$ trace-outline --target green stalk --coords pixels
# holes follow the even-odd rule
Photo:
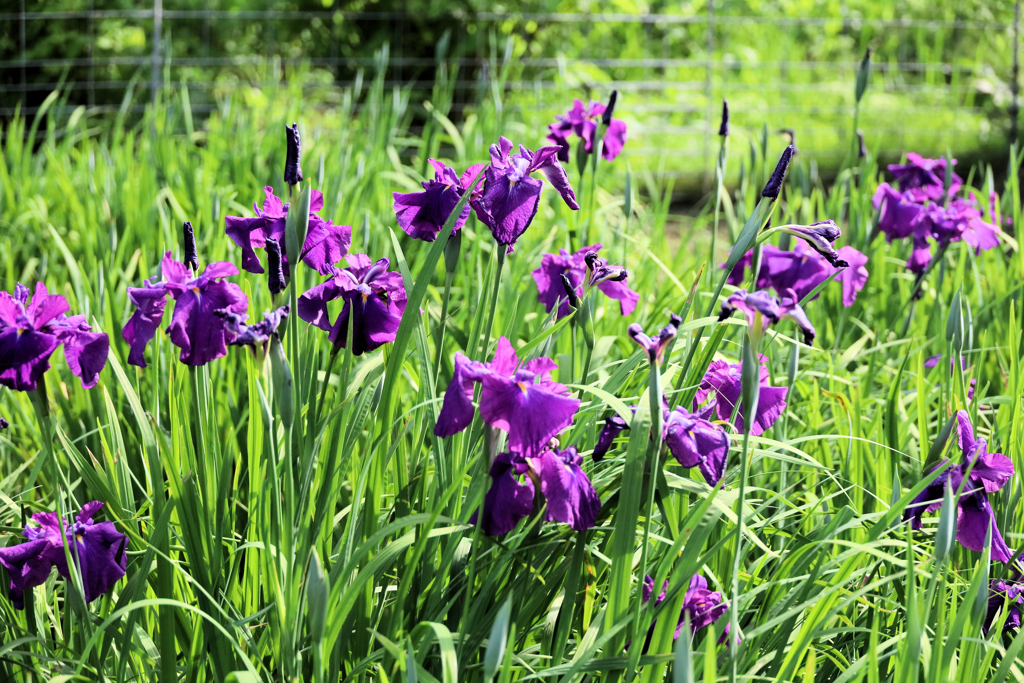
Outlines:
[[[442,300],[442,305],[435,351],[434,376],[435,382],[439,382],[441,368],[443,357],[443,350],[445,335],[446,321],[449,307],[451,287],[454,273],[450,272],[446,272],[445,279],[445,283]]]
[[[496,243],[497,255],[497,264],[492,289],[487,323],[483,332],[483,342],[480,349],[479,359],[485,359],[488,351],[496,309],[496,306],[502,271],[506,255],[506,249],[504,245]]]
[[[650,366],[649,385],[649,400],[651,408],[651,441],[649,447],[647,461],[649,483],[643,535],[643,541],[641,546],[640,573],[646,573],[649,552],[651,524],[655,505],[655,496],[657,485],[657,474],[660,463],[660,456],[662,443],[663,417],[661,406],[661,397],[662,393],[660,377],[660,366],[658,361],[653,361]],[[640,620],[642,592],[637,590],[633,629],[635,633]]]

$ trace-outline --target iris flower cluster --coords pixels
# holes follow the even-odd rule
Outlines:
[[[686,618],[689,617],[691,635],[695,635],[702,629],[716,622],[728,611],[729,603],[723,601],[720,591],[710,591],[706,578],[696,573],[691,579],[687,589],[674,633],[673,640],[680,638],[686,623]],[[654,594],[654,579],[646,574],[642,588],[642,603],[647,604]],[[655,599],[654,606],[659,605],[665,600],[670,581],[663,582],[662,590]],[[647,652],[657,621],[655,620],[649,628],[644,645],[643,652]],[[723,638],[728,632],[729,628],[727,625]]]
[[[976,254],[998,246],[1001,241],[1001,229],[996,223],[995,195],[990,196],[989,216],[990,222],[984,221],[979,201],[973,192],[966,198],[958,196],[963,180],[953,172],[949,189],[945,190],[946,159],[926,159],[915,153],[908,153],[908,164],[890,165],[888,169],[899,186],[898,190],[886,182],[879,185],[872,200],[878,213],[878,227],[889,242],[899,239],[912,238],[913,248],[906,265],[909,271],[919,274],[926,271],[933,257],[932,244],[937,244],[941,250],[951,243],[962,241],[974,249]]]
[[[987,440],[976,438],[967,412],[961,409],[956,416],[957,443],[962,453],[961,461],[951,465],[947,459],[931,470],[946,469],[913,500],[904,512],[904,519],[911,519],[913,528],[921,529],[923,514],[941,509],[944,492],[948,488],[957,495],[958,517],[956,527],[956,540],[965,548],[979,552],[983,551],[987,534],[991,528],[991,557],[1002,562],[1009,562],[1014,556],[1000,534],[988,496],[999,491],[1016,472],[1012,461],[1004,454],[987,452]]]
[[[605,126],[602,141],[602,158],[612,162],[621,152],[628,138],[626,124],[621,120],[612,118],[617,92],[613,92],[608,106],[592,100],[586,105],[579,99],[575,100],[572,108],[565,115],[556,115],[556,122],[548,126],[549,132],[547,139],[559,147],[558,160],[564,163],[568,162],[571,148],[569,142],[570,135],[575,135],[582,140],[586,153],[593,153],[594,138],[599,121]]]
[[[28,288],[18,283],[13,294],[0,290],[0,384],[16,391],[35,391],[38,383],[50,366],[49,357],[63,344],[66,362],[74,375],[80,378],[83,389],[91,388],[97,384],[100,371],[105,367],[109,349],[109,339],[105,333],[92,331],[83,315],[68,316],[69,304],[62,295],[51,295],[43,282],[38,282],[31,298]]]
[[[45,583],[54,567],[66,581],[71,577],[67,558],[69,554],[82,580],[82,587],[86,602],[91,602],[109,591],[125,574],[127,537],[118,531],[112,522],[94,522],[93,518],[103,506],[102,502],[94,501],[83,505],[74,522],[66,519],[62,525],[56,512],[32,514],[34,524],[26,527],[22,532],[28,542],[0,549],[0,563],[10,576],[9,595],[15,609],[24,609],[24,593]]]

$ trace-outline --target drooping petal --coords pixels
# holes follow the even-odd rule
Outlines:
[[[608,297],[619,301],[620,305],[620,312],[622,316],[628,316],[634,311],[640,299],[640,294],[630,289],[626,281],[621,281],[607,280],[598,284],[598,289]]]
[[[99,374],[105,366],[109,353],[109,338],[105,333],[89,332],[77,332],[64,342],[64,355],[73,375],[79,377],[83,388],[88,389],[94,387],[98,381]]]
[[[21,544],[0,548],[0,563],[8,573],[10,578],[9,589],[9,596],[13,605],[17,609],[24,609],[24,595],[25,591],[44,584],[49,576],[53,565],[42,556],[49,544],[44,540],[34,540]]]
[[[461,189],[454,184],[442,182],[436,180],[423,183],[424,191],[411,193],[393,193],[394,204],[398,225],[411,237],[429,242],[434,241],[461,197]],[[453,228],[453,232],[462,228],[469,215],[470,208],[467,204],[460,213]]]
[[[129,345],[130,350],[127,362],[132,365],[146,368],[144,353],[145,348],[155,335],[162,323],[167,293],[162,284],[153,285],[146,279],[142,288],[128,287],[129,300],[137,308],[122,330],[122,336]]]
[[[997,561],[1008,562],[1012,559],[1013,554],[1004,541],[996,525],[995,517],[986,493],[982,491],[978,491],[971,495],[961,495],[957,525],[956,539],[963,547],[978,552],[983,552],[985,540],[990,525],[991,527],[991,557]]]
[[[257,234],[261,247],[265,243],[263,233],[265,226],[265,219],[261,217],[250,218],[231,216],[225,216],[225,233],[242,250],[241,257],[242,268],[246,271],[259,274],[265,272],[254,250],[252,235]]]
[[[340,297],[345,290],[342,286],[348,278],[336,277],[308,290],[299,297],[297,304],[299,318],[306,322],[310,323],[323,330],[330,332],[333,326],[330,320],[330,315],[328,311],[328,303]]]
[[[199,366],[225,355],[227,351],[228,331],[223,320],[215,312],[226,310],[235,313],[244,313],[248,306],[247,298],[238,286],[232,283],[219,281],[209,283],[197,293],[188,288],[175,297],[175,306],[168,332],[171,342],[181,349],[180,361],[188,365]]]
[[[19,391],[35,391],[38,382],[49,367],[48,359],[59,345],[59,339],[54,335],[40,332],[30,329],[24,330],[11,327],[0,329],[0,385]]]
[[[530,515],[533,509],[534,489],[532,481],[527,477],[520,483],[516,476],[520,474],[519,457],[509,453],[499,453],[491,466],[490,473],[492,484],[485,497],[481,529],[488,535],[502,535],[512,531],[521,519]],[[476,523],[475,513],[470,523]]]
[[[479,407],[482,418],[489,424],[508,433],[510,450],[530,457],[540,452],[554,436],[572,424],[573,418],[581,403],[578,399],[560,395],[530,381],[490,374],[482,378],[482,390]]]
[[[834,277],[842,283],[842,299],[844,307],[851,307],[856,299],[857,292],[861,291],[866,285],[869,275],[866,265],[868,261],[868,257],[859,251],[849,246],[844,246],[838,250],[839,257],[848,263],[847,267]]]
[[[535,165],[532,165],[531,170],[537,170],[541,172],[552,186],[559,194],[567,206],[574,211],[580,209],[573,190],[570,185],[568,176],[565,170],[557,160],[558,146],[541,148],[536,152]],[[536,162],[537,157],[547,150],[551,150],[550,154],[546,155],[540,163]]]
[[[323,274],[327,274],[330,266],[338,262],[347,255],[351,242],[351,227],[334,225],[329,221],[323,220],[311,214],[306,237],[301,254],[301,259],[306,265]]]
[[[500,245],[513,246],[529,226],[537,212],[543,183],[530,177],[514,180],[492,166],[486,170],[486,181],[482,197],[474,202],[474,206],[481,221],[489,227],[495,239]]]
[[[621,152],[628,138],[626,123],[617,119],[612,119],[604,133],[602,149],[602,157],[608,161],[613,161]]]
[[[455,357],[453,377],[444,397],[434,430],[435,436],[446,437],[462,431],[471,424],[475,412],[472,400],[474,384],[489,371],[484,364],[471,360],[461,352],[457,352]]]
[[[617,414],[613,414],[605,419],[605,424],[601,431],[597,442],[594,448],[592,456],[595,462],[601,461],[621,432],[629,428],[628,424],[622,417]],[[636,406],[631,406],[635,413]]]
[[[581,532],[593,527],[600,509],[600,501],[589,479],[580,466],[582,459],[577,453],[575,447],[561,451],[547,451],[531,461],[541,480],[541,491],[547,500],[546,520],[560,522],[570,525],[575,530]]]

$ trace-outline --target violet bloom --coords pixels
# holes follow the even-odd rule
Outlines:
[[[1024,584],[1019,581],[1006,581],[997,579],[990,581],[987,613],[983,625],[983,632],[988,633],[998,613],[1005,608],[1007,613],[1003,626],[1003,633],[1013,633],[1021,627],[1021,617],[1024,606]]]
[[[945,177],[947,162],[945,158],[935,159],[925,158],[915,152],[908,152],[907,157],[908,164],[896,164],[887,166],[889,171],[900,185],[900,189],[905,192],[909,192],[915,201],[922,203],[927,200],[936,201],[942,198],[945,190]],[[962,184],[962,179],[953,172],[949,191],[950,195],[956,194]],[[954,158],[952,162],[955,166],[956,162]]]
[[[551,449],[528,461],[539,478],[541,490],[547,501],[546,520],[568,524],[575,530],[581,532],[593,527],[601,506],[601,502],[590,480],[580,466],[583,460],[574,446],[565,450]]]
[[[454,169],[433,159],[428,159],[435,172],[435,179],[421,183],[425,191],[408,193],[393,193],[394,207],[398,224],[411,237],[429,242],[435,241],[449,216],[465,192],[484,168],[485,164],[471,165],[460,178]],[[467,202],[452,228],[453,233],[462,228],[470,214],[470,206]]]
[[[503,535],[513,530],[520,520],[530,515],[533,509],[535,490],[531,478],[525,475],[529,470],[529,465],[521,455],[510,453],[499,453],[491,464],[490,473],[492,484],[485,496],[481,528],[487,536]],[[471,525],[477,523],[477,515],[475,512],[470,521]]]
[[[84,315],[66,316],[69,306],[63,295],[50,295],[43,282],[38,282],[30,301],[28,288],[18,283],[13,294],[0,290],[0,385],[19,391],[34,391],[49,366],[49,358],[58,347],[63,344],[65,359],[73,374],[80,378],[82,387],[88,389],[96,385],[100,371],[105,367],[109,349],[109,340],[106,334],[92,331]]]
[[[592,457],[595,462],[601,461],[613,444],[616,438],[625,430],[629,429],[629,424],[620,416],[616,413],[605,418],[605,423],[599,435],[598,440],[592,453]],[[629,406],[635,415],[637,406]]]
[[[175,302],[173,314],[167,331],[171,342],[181,349],[180,361],[188,365],[199,366],[226,355],[226,343],[234,337],[218,312],[223,311],[240,315],[246,313],[249,301],[238,285],[224,281],[226,277],[238,274],[237,268],[229,262],[215,262],[208,265],[201,275],[194,276],[186,265],[173,259],[169,250],[161,262],[163,281],[154,284],[147,280],[142,288],[128,288],[129,299],[137,308],[122,331],[122,336],[130,345],[129,364],[145,368],[144,349],[162,323],[166,295],[170,295]]]
[[[791,289],[795,291],[801,299],[809,294],[820,284],[829,278],[836,271],[828,262],[801,240],[796,242],[792,250],[783,250],[770,244],[762,246],[761,264],[756,283],[758,287],[765,288],[771,287],[778,293]]]
[[[721,305],[719,321],[727,319],[736,311],[742,312],[745,316],[752,334],[763,334],[771,324],[777,322],[780,316],[779,302],[766,291],[747,292],[744,288],[729,296]]]
[[[738,431],[742,433],[744,428],[742,410],[738,409],[741,397],[741,371],[742,363],[730,364],[722,360],[715,360],[709,366],[696,394],[696,404],[701,404],[708,398],[712,390],[717,394],[714,406],[717,419],[728,422],[732,419],[735,411],[735,419],[733,423]],[[756,436],[761,434],[772,426],[787,405],[785,400],[788,390],[784,387],[773,387],[768,384],[769,376],[765,357],[760,354],[760,384],[759,397],[754,422],[751,426],[751,434]]]
[[[876,190],[872,200],[874,208],[879,210],[878,226],[880,231],[886,235],[886,240],[890,243],[895,239],[902,239],[912,236],[919,216],[924,208],[921,204],[917,203],[910,192],[900,192],[894,189],[887,183],[881,183]]]
[[[956,539],[965,548],[979,552],[983,550],[987,533],[991,526],[991,557],[1008,563],[1013,555],[996,526],[995,517],[987,494],[998,492],[1015,473],[1012,461],[1003,454],[987,452],[987,442],[983,439],[976,439],[967,412],[960,409],[957,414],[957,442],[963,454],[962,461],[947,469],[909,504],[903,514],[903,519],[912,519],[912,528],[921,529],[923,514],[941,509],[945,489],[949,487],[954,494],[963,487],[958,502],[958,516],[956,528]],[[935,467],[932,471],[947,466],[947,460]]]
[[[922,231],[925,231],[940,244],[953,242],[962,240],[975,250],[976,255],[1000,245],[1002,232],[998,226],[983,221],[981,212],[977,207],[976,200],[972,200],[954,199],[945,206],[936,203],[927,205],[918,218]]]
[[[559,147],[557,158],[566,164],[569,160],[570,145],[567,138],[573,133],[584,140],[585,150],[589,153],[593,152],[593,139],[598,120],[603,118],[606,111],[605,105],[592,99],[586,107],[581,100],[575,99],[572,108],[564,115],[556,115],[556,123],[550,124],[547,139]],[[602,158],[608,161],[614,160],[621,152],[628,138],[626,124],[620,120],[612,118],[605,124],[602,147]]]
[[[675,314],[670,314],[670,322],[655,335],[649,336],[644,333],[642,327],[636,323],[630,325],[627,329],[628,336],[645,351],[651,364],[660,364],[666,348],[675,337],[682,322],[681,317]]]
[[[112,522],[95,523],[92,518],[103,506],[103,502],[93,501],[83,506],[74,523],[65,522],[63,533],[65,539],[70,542],[69,552],[80,573],[86,602],[91,602],[109,591],[125,574],[127,537],[118,531]],[[45,582],[49,575],[51,567],[56,567],[60,575],[67,580],[70,574],[57,513],[35,513],[31,519],[39,526],[29,526],[22,533],[30,542],[0,549],[0,563],[7,569],[11,579],[9,593],[14,607],[24,609],[24,592]]]
[[[265,248],[267,239],[275,239],[284,249],[286,218],[289,205],[274,195],[272,187],[264,187],[265,197],[261,210],[254,202],[255,218],[226,216],[226,233],[242,251],[242,269],[254,273],[264,273],[263,268],[254,250]],[[324,207],[323,194],[312,189],[308,230],[299,259],[322,274],[326,274],[328,268],[346,255],[351,243],[351,228],[347,226],[337,226],[321,218],[315,213]],[[290,274],[286,257],[284,265],[285,275]]]
[[[781,319],[789,320],[795,323],[802,334],[804,343],[809,346],[813,344],[816,332],[799,303],[799,299],[794,291],[791,289],[782,293],[781,300],[779,304],[779,314]]]
[[[347,258],[348,268],[328,267],[330,279],[302,294],[298,301],[298,317],[330,333],[328,339],[339,348],[345,347],[350,315],[352,316],[352,354],[360,355],[395,340],[406,305],[407,296],[401,274],[387,271],[390,260],[383,258],[371,264],[369,257],[363,254],[350,254]],[[340,298],[345,303],[336,320],[332,324],[327,303]]]
[[[508,433],[508,449],[529,458],[543,451],[552,438],[572,424],[581,401],[570,396],[565,386],[552,380],[549,373],[558,367],[551,359],[544,357],[533,359],[521,366],[515,351],[508,339],[502,337],[498,340],[494,358],[488,363],[472,361],[460,352],[456,353],[453,379],[446,392],[434,431],[435,436],[446,437],[464,430],[472,421],[474,411],[472,402],[473,384],[478,381],[482,386],[479,405],[480,415],[486,423]]]
[[[665,442],[670,452],[683,467],[690,468],[697,466],[708,483],[713,487],[720,481],[726,469],[730,440],[728,434],[720,427],[696,415],[690,413],[680,406],[668,413],[665,423]]]
[[[594,286],[608,297],[619,301],[621,314],[626,317],[634,311],[641,295],[630,289],[626,282],[629,273],[623,268],[611,266],[596,256],[602,245],[598,244],[587,246],[572,254],[563,249],[557,254],[543,254],[539,268],[531,272],[538,289],[538,301],[544,304],[546,311],[550,312],[558,305],[556,317],[560,320],[572,311],[561,277],[565,276],[578,297],[583,298]]]
[[[869,275],[866,265],[868,261],[868,257],[853,247],[845,246],[838,249],[838,256],[847,263],[847,267],[832,277],[842,284],[842,299],[844,307],[851,307],[855,301],[857,293],[866,286]]]
[[[722,601],[721,592],[709,590],[707,580],[699,574],[695,574],[691,579],[687,590],[674,634],[674,640],[679,638],[685,626],[687,616],[689,615],[691,634],[695,635],[699,630],[716,622],[728,611],[729,604]],[[642,591],[642,599],[644,603],[648,602],[653,594],[653,579],[646,575]],[[666,581],[661,592],[655,601],[656,606],[665,600],[668,582]],[[643,651],[646,652],[654,631],[655,621],[649,629]],[[729,633],[727,625],[725,633]]]
[[[471,201],[479,219],[488,226],[497,242],[512,251],[513,246],[530,224],[537,212],[543,182],[531,177],[532,172],[541,171],[571,209],[578,211],[579,207],[565,171],[556,158],[558,146],[543,147],[533,152],[522,146],[518,154],[510,155],[513,145],[511,141],[502,137],[499,144],[492,144],[490,148],[491,164],[485,169],[485,184],[482,194]]]

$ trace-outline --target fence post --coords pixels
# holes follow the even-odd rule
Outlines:
[[[154,105],[156,104],[158,90],[160,82],[161,58],[162,12],[162,0],[154,0],[153,9],[153,28],[152,47],[151,70],[151,98]]]

